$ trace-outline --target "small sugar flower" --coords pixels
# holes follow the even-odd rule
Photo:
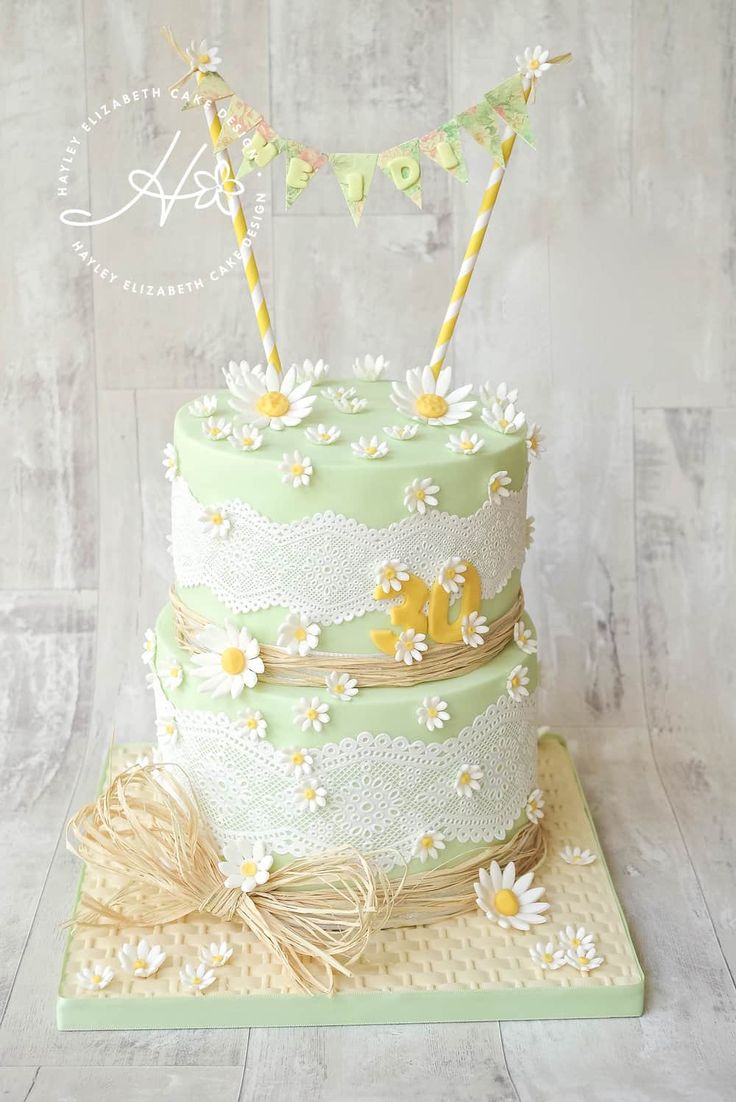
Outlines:
[[[490,408],[495,403],[502,405],[509,403],[516,403],[518,399],[518,389],[513,387],[509,387],[507,383],[503,382],[494,388],[490,383],[482,384],[479,388],[479,395],[483,406]]]
[[[517,665],[509,673],[506,684],[507,693],[512,700],[517,703],[530,695],[527,687],[529,683],[528,668],[522,665]]]
[[[335,670],[326,675],[325,681],[326,687],[330,694],[337,699],[348,701],[358,693],[357,683],[357,679],[351,677],[346,673],[338,674]]]
[[[474,400],[466,400],[472,389],[472,384],[467,384],[452,390],[452,368],[448,366],[443,368],[436,378],[430,366],[407,371],[404,384],[393,382],[391,400],[401,413],[414,419],[424,421],[431,426],[452,425],[471,416],[476,403]]]
[[[351,448],[354,455],[360,458],[371,459],[379,459],[385,457],[389,452],[389,448],[385,441],[379,441],[378,436],[368,437],[361,436],[357,443],[351,443]]]
[[[357,393],[355,387],[351,386],[338,385],[334,386],[326,387],[324,391],[324,395],[335,403],[345,400],[349,400],[355,397]]]
[[[273,856],[267,852],[263,841],[257,841],[251,844],[247,839],[240,838],[229,842],[223,847],[223,860],[217,863],[224,880],[224,886],[228,888],[238,888],[242,892],[248,894],[267,883],[270,877],[270,870],[273,864]]]
[[[545,889],[541,887],[531,888],[535,873],[529,872],[517,879],[514,862],[509,862],[503,870],[496,861],[492,861],[489,870],[479,869],[479,881],[474,884],[477,904],[490,920],[495,921],[503,929],[513,928],[522,931],[528,931],[531,925],[537,925],[547,921],[543,914],[549,909],[549,903],[539,901]]]
[[[443,727],[445,722],[449,721],[451,715],[447,710],[447,703],[438,696],[430,696],[423,699],[421,706],[417,707],[416,714],[418,723],[425,726],[428,731],[432,731]]]
[[[483,645],[484,641],[483,636],[487,634],[490,629],[487,623],[487,617],[477,612],[472,612],[463,616],[461,620],[461,633],[464,644],[473,648]]]
[[[559,935],[559,942],[561,947],[566,951],[571,950],[573,951],[595,949],[595,942],[594,935],[587,932],[583,926],[574,927],[568,924]]]
[[[534,422],[529,428],[526,440],[526,445],[531,457],[538,458],[541,452],[545,451],[542,442],[545,438],[539,425]]]
[[[528,88],[530,84],[536,83],[542,73],[550,68],[549,55],[549,50],[544,50],[540,44],[533,48],[526,47],[523,54],[516,57],[518,71],[522,76],[524,85]]]
[[[598,950],[592,945],[589,949],[568,950],[565,956],[566,962],[583,974],[587,974],[600,966],[604,963],[604,957],[596,955]]]
[[[138,978],[148,978],[156,973],[166,958],[166,954],[159,945],[149,946],[147,939],[141,939],[137,943],[131,942],[125,943],[118,953],[118,959],[122,968],[128,973]]]
[[[188,962],[179,972],[180,980],[183,987],[191,993],[195,995],[203,995],[205,990],[216,980],[216,975],[212,969],[208,969],[206,963],[200,963],[196,967]]]
[[[310,779],[303,782],[298,788],[296,792],[296,802],[299,809],[314,812],[324,807],[326,803],[326,798],[327,794],[325,788],[315,779]]]
[[[90,967],[86,967],[80,970],[76,975],[77,982],[80,987],[86,990],[93,991],[100,991],[107,987],[110,983],[114,976],[114,970],[108,965],[100,963],[94,963]]]
[[[398,560],[386,560],[379,565],[376,576],[377,585],[381,587],[382,591],[387,594],[400,591],[403,583],[409,580],[409,574],[407,565]]]
[[[193,676],[203,679],[198,689],[200,693],[208,693],[215,699],[229,694],[233,700],[237,699],[245,688],[252,689],[257,683],[259,674],[264,673],[264,664],[260,654],[260,645],[257,639],[251,636],[246,627],[239,627],[226,621],[222,628],[212,623],[197,635],[197,644],[203,648],[202,652],[193,655],[191,661],[197,668],[192,671]]]
[[[416,632],[412,627],[400,633],[395,645],[395,658],[397,662],[403,662],[407,665],[422,661],[423,654],[428,648],[425,634]]]
[[[477,433],[468,433],[467,430],[462,430],[459,435],[450,435],[448,443],[446,445],[447,449],[455,453],[465,455],[473,455],[478,453],[484,446],[484,441],[479,437]]]
[[[231,406],[245,415],[246,419],[258,426],[278,431],[297,426],[310,414],[317,395],[309,395],[311,385],[309,381],[298,382],[296,368],[292,367],[282,374],[270,363],[265,370],[252,369],[246,364],[241,364],[239,369],[226,374],[227,385],[233,397],[230,401]]]
[[[262,446],[263,440],[262,434],[257,427],[251,424],[243,424],[236,429],[232,433],[228,438],[231,445],[236,449],[248,452],[257,450]]]
[[[210,417],[217,411],[218,403],[216,395],[209,396],[205,395],[189,404],[188,410],[191,415],[198,418]]]
[[[310,729],[318,733],[330,720],[329,705],[315,697],[309,699],[302,697],[293,707],[293,722],[303,733]]]
[[[305,657],[309,652],[317,647],[321,631],[320,626],[315,623],[310,624],[308,618],[297,613],[291,613],[278,628],[277,645],[286,649],[289,654]]]
[[[155,656],[156,650],[156,636],[154,631],[150,628],[145,631],[144,637],[143,650],[141,656],[142,661],[147,665],[151,664]]]
[[[570,847],[569,845],[564,847],[560,854],[561,858],[569,865],[588,865],[593,863],[596,859],[596,855],[588,849],[583,849],[579,846]]]
[[[526,521],[525,546],[527,550],[531,547],[534,542],[535,524],[535,517],[528,517]]]
[[[208,46],[207,39],[202,39],[197,47],[196,41],[192,40],[189,47],[186,51],[193,68],[202,73],[214,72],[217,71],[222,63],[219,51],[219,47],[213,46]]]
[[[316,426],[310,426],[305,429],[305,435],[311,443],[323,446],[329,445],[335,443],[341,436],[341,431],[335,426],[327,426],[321,423]]]
[[[175,746],[178,742],[179,734],[178,727],[172,715],[164,718],[158,718],[156,721],[156,730],[158,742],[161,749],[168,749]]]
[[[367,406],[367,399],[358,397],[344,397],[335,399],[335,405],[341,412],[349,414],[357,414],[364,411]]]
[[[537,652],[537,639],[533,637],[531,630],[523,621],[517,621],[514,626],[514,642],[525,654],[533,654]]]
[[[481,413],[482,420],[495,431],[504,434],[512,434],[521,431],[526,422],[525,414],[521,411],[517,411],[513,402],[504,403],[494,402],[490,411],[484,408]]]
[[[248,707],[239,717],[238,722],[246,735],[254,739],[259,738],[265,738],[267,734],[267,722],[260,711]]]
[[[535,965],[543,970],[556,970],[565,965],[566,961],[564,950],[555,947],[553,941],[546,942],[538,942],[529,949],[530,956]]]
[[[220,441],[228,438],[232,432],[232,424],[227,418],[221,417],[218,418],[211,416],[202,424],[202,431],[211,441]]]
[[[544,817],[544,800],[542,791],[536,787],[530,794],[526,806],[526,813],[528,820],[532,823],[539,823]]]
[[[467,569],[467,563],[457,557],[452,557],[444,563],[440,569],[438,577],[439,583],[448,594],[455,595],[459,594],[465,582],[465,573]]]
[[[231,527],[231,523],[228,512],[224,508],[218,507],[204,508],[199,520],[202,531],[213,539],[225,539],[229,537]]]
[[[437,831],[429,830],[419,836],[415,844],[413,856],[418,858],[423,864],[428,860],[434,860],[438,858],[438,851],[445,849],[445,842],[444,835]]]
[[[413,439],[417,434],[419,428],[418,424],[409,424],[397,425],[384,427],[384,433],[395,440],[402,441]]]
[[[456,777],[454,785],[456,792],[460,795],[470,798],[480,789],[482,780],[484,775],[483,771],[479,766],[465,764],[461,767]]]
[[[162,664],[159,674],[164,688],[170,691],[176,689],[181,686],[184,676],[184,672],[180,663],[174,657],[168,657]]]
[[[502,499],[510,496],[510,492],[507,487],[511,484],[511,480],[506,469],[493,474],[490,479],[488,489],[490,501],[495,504],[500,504]]]
[[[173,482],[178,473],[178,455],[173,443],[167,443],[164,449],[163,454],[162,464],[165,470],[165,476],[168,481]]]
[[[436,507],[438,503],[436,495],[439,491],[440,487],[433,482],[431,477],[414,479],[410,485],[405,488],[404,495],[404,504],[410,513],[417,512],[423,516],[428,508]]]
[[[355,377],[363,381],[371,382],[379,380],[384,374],[389,365],[389,361],[381,355],[374,359],[372,355],[366,354],[361,361],[359,357],[354,360],[353,367],[353,372]]]
[[[282,462],[278,467],[282,475],[282,482],[296,488],[309,485],[313,472],[311,458],[302,456],[298,450],[291,453],[283,453]]]
[[[304,749],[295,749],[285,751],[280,753],[279,759],[288,771],[297,779],[307,776],[312,773],[313,761],[312,756]]]
[[[206,946],[201,946],[199,950],[199,958],[206,968],[216,968],[224,966],[231,958],[233,954],[233,948],[229,946],[227,942],[218,943],[214,942]]]
[[[297,364],[292,365],[296,372],[297,383],[302,383],[307,382],[311,384],[319,383],[329,375],[329,365],[321,359],[313,363],[310,359],[305,359],[301,365]]]

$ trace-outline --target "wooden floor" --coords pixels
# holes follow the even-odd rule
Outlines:
[[[736,758],[733,660],[736,431],[733,85],[735,10],[731,0],[496,1],[234,2],[31,0],[0,9],[7,81],[3,124],[3,320],[0,599],[2,785],[0,805],[0,1098],[4,1100],[197,1099],[320,1102],[458,1099],[709,1102],[733,1097],[736,1068]],[[537,540],[524,580],[545,663],[541,718],[569,738],[647,977],[647,1009],[642,1020],[400,1027],[59,1035],[54,1026],[54,993],[77,870],[62,841],[64,820],[93,790],[113,729],[124,739],[147,737],[153,725],[139,660],[141,635],[164,600],[169,579],[167,493],[159,456],[179,403],[216,385],[228,357],[258,359],[258,339],[237,272],[189,296],[150,298],[127,294],[84,269],[54,194],[60,159],[71,134],[82,134],[68,204],[103,214],[122,204],[128,172],[161,156],[178,124],[186,154],[202,139],[202,119],[179,115],[165,93],[84,135],[80,121],[122,90],[172,82],[179,70],[155,34],[169,20],[183,39],[206,34],[223,44],[227,79],[287,133],[333,148],[382,148],[445,119],[513,70],[513,55],[529,41],[576,53],[575,65],[547,75],[532,111],[539,150],[517,149],[458,331],[452,358],[466,379],[513,379],[547,434],[548,449],[533,473]],[[360,351],[386,352],[396,371],[427,361],[487,171],[482,152],[471,150],[471,181],[467,188],[429,172],[423,213],[378,179],[357,232],[327,171],[287,216],[282,212],[283,165],[257,183],[268,198],[257,245],[284,359],[322,355],[339,371]],[[182,205],[162,230],[150,204],[107,226],[76,232],[105,265],[154,284],[204,270],[232,250],[226,219]]]

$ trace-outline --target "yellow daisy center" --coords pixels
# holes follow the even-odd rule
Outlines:
[[[579,863],[581,860],[581,855],[575,854],[574,853],[571,859],[573,864],[574,863]]]
[[[287,397],[279,391],[269,391],[264,394],[257,400],[256,407],[259,413],[270,418],[282,416],[290,409],[290,403]]]
[[[390,566],[387,566],[384,571],[384,575],[387,580],[393,580],[396,576],[396,572],[394,568]]]
[[[222,963],[224,958],[221,954],[216,954],[212,956],[212,964],[218,965]]]
[[[300,765],[304,764],[304,755],[300,752],[294,752],[291,756],[291,760],[292,764],[296,765]]]
[[[472,450],[473,446],[474,446],[472,440],[462,440],[461,443],[461,448],[464,450]]]
[[[235,647],[228,647],[221,653],[221,667],[224,672],[230,675],[236,675],[242,672],[246,664],[246,660],[243,651]]]
[[[420,501],[424,501],[426,494],[423,488],[418,488],[415,493],[416,499]]]
[[[169,670],[169,676],[172,678],[177,678],[179,675],[179,668],[173,665]]]
[[[469,784],[471,780],[471,776],[469,772],[465,771],[460,774],[459,778],[459,782],[462,786]]]
[[[580,940],[576,938],[572,938],[570,941],[571,946],[574,948],[579,948],[582,944]]]
[[[256,862],[250,859],[248,859],[241,864],[240,871],[244,877],[251,877],[255,876],[258,870]]]
[[[292,465],[291,470],[291,474],[294,476],[300,476],[304,474],[304,469],[303,465],[297,463],[297,464]]]
[[[316,709],[312,708],[307,710],[306,715],[309,720],[312,721],[316,720],[318,717],[318,713]]]
[[[495,493],[498,491],[501,485],[500,480],[496,478],[492,480],[491,485],[491,491]]]
[[[375,455],[378,450],[376,446],[371,445],[367,447],[366,446],[365,451],[366,455],[371,456]]]
[[[427,710],[428,717],[435,718],[438,714],[438,709],[435,707],[429,707]]]
[[[304,790],[303,794],[306,801],[310,801],[314,799],[316,795],[315,789],[309,787]]]
[[[242,441],[243,445],[246,447],[252,446],[253,442],[253,438],[249,436],[245,436]]]
[[[137,958],[134,962],[133,966],[135,970],[144,969],[148,967],[147,961],[142,958]]]
[[[448,404],[444,397],[436,394],[424,393],[417,398],[415,405],[416,411],[420,416],[431,419],[441,418],[446,414],[449,408]]]
[[[92,975],[91,979],[92,983],[97,984],[98,984],[102,981],[102,977],[100,974],[96,973]]]
[[[175,731],[175,725],[170,722],[165,725],[164,730],[167,735],[173,735]]]
[[[584,965],[588,964],[588,960],[586,956],[584,955],[580,955],[580,953],[577,957],[578,963],[582,966],[586,966]]]
[[[452,567],[448,567],[445,572],[446,576],[448,580],[454,580],[456,576],[456,570]]]
[[[504,418],[502,417],[501,417],[498,422],[500,426],[504,429],[509,426],[510,422]]]
[[[218,526],[222,524],[224,519],[221,513],[216,512],[212,514],[211,519],[211,524]]]
[[[529,801],[529,809],[533,812],[537,812],[538,808],[536,800],[533,799]]]
[[[257,719],[252,716],[247,719],[246,724],[249,730],[253,730],[257,729],[258,723]]]
[[[342,683],[336,682],[333,687],[333,692],[339,695],[345,692],[345,687]]]
[[[294,632],[294,638],[298,641],[303,641],[307,638],[307,634],[306,630],[302,627],[297,627]]]
[[[431,835],[426,835],[422,836],[420,840],[420,844],[423,849],[429,849],[433,847],[434,841]]]
[[[540,63],[538,59],[532,58],[529,63],[529,69],[535,70],[539,67]]]
[[[192,984],[196,986],[200,985],[202,982],[202,978],[198,976],[195,976],[192,980]]]
[[[208,64],[210,61],[210,56],[208,53],[198,54],[198,62],[201,64]]]
[[[511,917],[517,914],[520,909],[519,900],[515,893],[510,889],[502,889],[495,894],[494,901],[494,907],[497,912],[504,916]]]
[[[554,960],[554,956],[550,953],[546,952],[542,954],[542,959],[544,963],[552,963]]]
[[[518,675],[515,675],[511,680],[511,685],[516,688],[520,686],[520,679]]]
[[[323,432],[319,434],[319,438],[322,440],[329,440],[330,438],[330,433],[326,432]]]

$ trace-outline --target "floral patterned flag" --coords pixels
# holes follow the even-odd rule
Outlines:
[[[328,157],[315,149],[292,140],[286,139],[284,143],[287,155],[286,190],[286,202],[287,208],[291,207],[296,200],[307,187],[319,170],[327,163]]]
[[[382,170],[393,182],[397,189],[401,191],[421,209],[422,203],[422,192],[421,169],[419,154],[419,139],[412,139],[386,150],[378,155],[378,165]]]
[[[458,122],[453,119],[442,126],[426,134],[419,139],[419,146],[422,153],[463,183],[468,183],[468,172],[463,153]]]
[[[226,116],[222,124],[221,135],[215,146],[215,151],[220,152],[224,150],[231,144],[239,138],[244,138],[262,119],[260,112],[235,95],[229,104]]]
[[[485,97],[486,102],[509,127],[528,144],[533,147],[534,140],[527,112],[527,105],[524,98],[522,78],[521,74],[517,74],[491,90]]]
[[[202,108],[206,101],[220,100],[233,95],[233,91],[219,74],[215,72],[207,72],[191,91],[185,90],[181,95],[182,105],[182,112],[197,107]]]
[[[456,115],[457,120],[480,145],[487,150],[498,163],[503,164],[504,160],[502,149],[500,127],[498,117],[493,108],[485,100]]]
[[[329,160],[340,186],[356,227],[362,216],[366,200],[373,178],[378,156],[377,154],[357,153],[335,153],[329,155]]]
[[[267,165],[285,149],[286,143],[273,129],[268,122],[262,119],[257,125],[251,137],[246,139],[243,145],[243,158],[236,175],[238,179],[249,174],[259,168],[263,168]]]

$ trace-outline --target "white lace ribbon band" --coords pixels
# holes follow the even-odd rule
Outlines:
[[[431,586],[445,561],[455,556],[473,563],[480,574],[483,598],[492,598],[505,586],[514,570],[522,567],[526,551],[526,485],[495,503],[487,500],[476,513],[463,517],[432,509],[423,515],[412,514],[386,528],[376,529],[332,512],[319,513],[292,523],[274,523],[240,499],[216,503],[227,515],[231,525],[226,539],[212,539],[200,521],[205,507],[193,496],[186,481],[179,476],[172,485],[172,550],[177,584],[182,587],[203,585],[233,612],[246,613],[278,606],[303,614],[322,624],[338,624],[387,606],[373,599],[378,564],[396,558]]]

